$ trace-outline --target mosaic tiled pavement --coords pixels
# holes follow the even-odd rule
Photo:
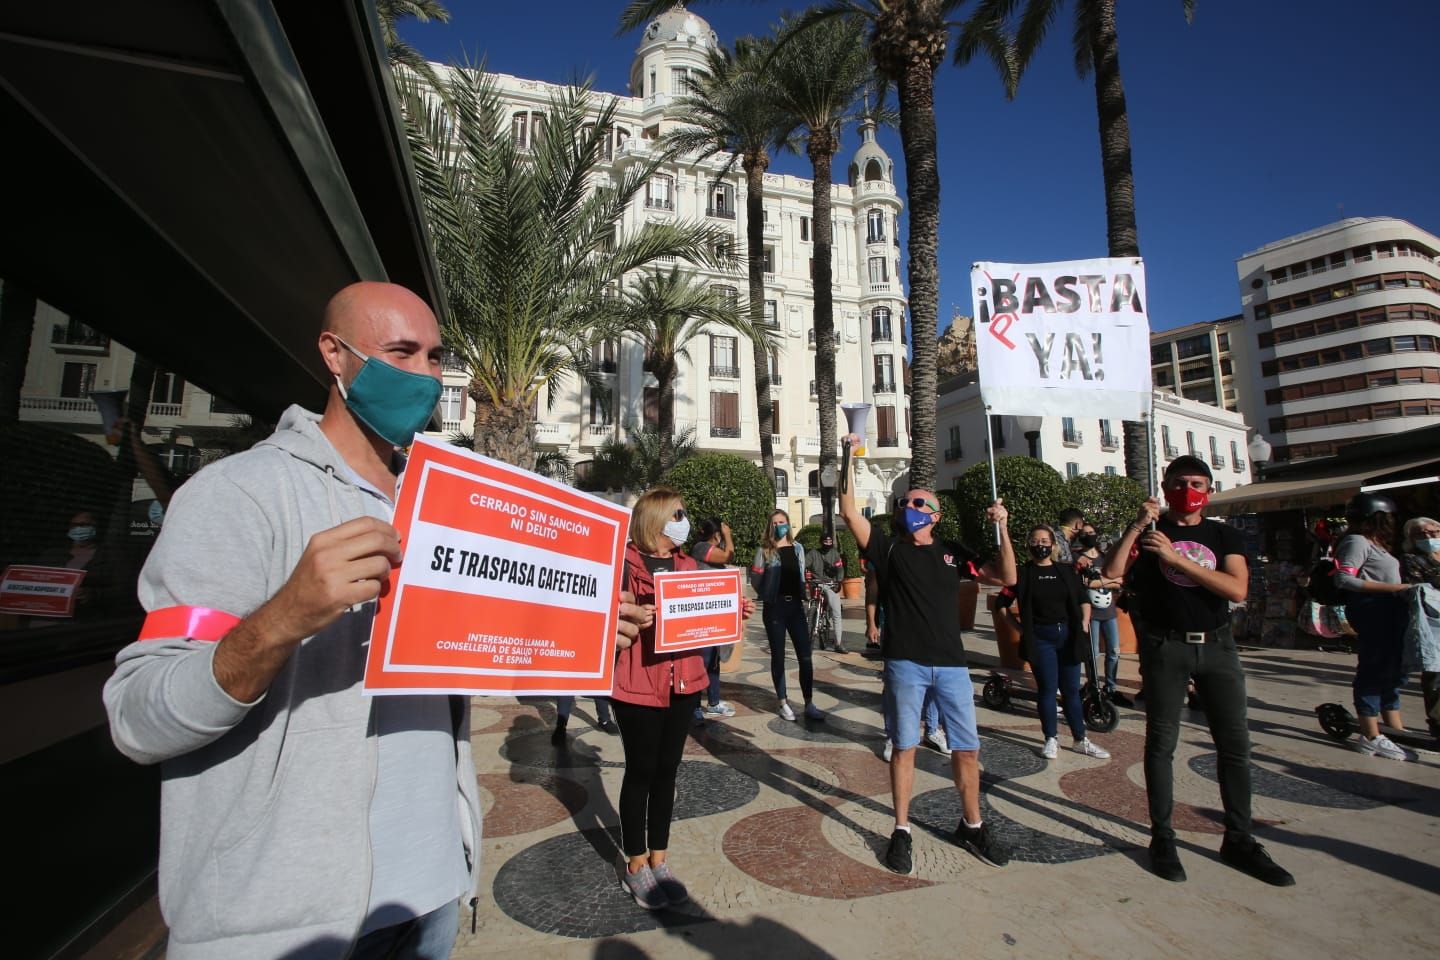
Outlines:
[[[1336,905],[1321,921],[1301,923],[1285,897],[1221,866],[1213,855],[1222,831],[1213,751],[1201,714],[1186,715],[1175,766],[1175,823],[1192,881],[1182,886],[1163,884],[1143,870],[1148,833],[1142,768],[1143,716],[1126,709],[1115,732],[1092,735],[1114,755],[1105,763],[1062,750],[1058,761],[1043,761],[1034,703],[1018,698],[1006,713],[978,706],[982,738],[982,812],[1014,851],[1014,864],[1000,871],[980,863],[950,841],[960,812],[947,757],[923,747],[917,751],[914,801],[915,871],[908,877],[889,872],[881,862],[893,821],[887,765],[881,759],[879,663],[858,654],[815,653],[815,701],[827,714],[825,721],[784,721],[775,714],[767,647],[756,623],[737,672],[724,674],[723,696],[737,707],[736,717],[692,729],[679,776],[670,859],[693,893],[684,908],[647,914],[619,889],[616,799],[624,760],[619,739],[593,727],[593,703],[579,700],[563,748],[550,744],[554,712],[550,701],[476,700],[471,718],[485,812],[484,885],[473,935],[467,917],[454,956],[595,957],[888,957],[958,955],[963,944],[986,956],[1022,956],[1039,941],[1050,956],[1211,956],[1229,941],[1231,956],[1334,956],[1354,897],[1334,866],[1355,859],[1358,879],[1385,877],[1392,905],[1433,917],[1440,906],[1440,783],[1434,754],[1390,768],[1326,739],[1314,721],[1312,700],[1343,700],[1349,667],[1339,655],[1308,654],[1303,690],[1278,650],[1247,654],[1252,706],[1254,804],[1258,835],[1296,875],[1312,912],[1329,895]],[[1371,930],[1367,944],[1385,943],[1391,955],[1425,955],[1434,939]],[[1102,911],[1069,909],[1054,899],[1076,883],[1094,891]],[[983,626],[968,644],[978,678],[993,660],[994,642]],[[1361,816],[1411,834],[1366,847]],[[1216,909],[1237,921],[1250,939],[1210,929]],[[801,704],[793,651],[786,651],[790,698],[798,713]],[[1132,902],[1163,907],[1156,915],[1123,916]],[[1277,928],[1262,907],[1269,902],[1290,919]]]

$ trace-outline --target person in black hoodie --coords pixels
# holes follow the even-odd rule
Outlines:
[[[1046,760],[1058,757],[1058,727],[1057,692],[1063,691],[1065,713],[1077,754],[1108,760],[1110,753],[1087,738],[1079,689],[1082,663],[1089,650],[1089,604],[1081,580],[1069,564],[1055,563],[1057,536],[1049,525],[1036,525],[1028,534],[1030,561],[1021,569],[1016,587],[1020,610],[1018,623],[1007,607],[1006,614],[1021,634],[1024,657],[1030,663],[1036,679],[1038,704],[1044,741],[1042,755]]]

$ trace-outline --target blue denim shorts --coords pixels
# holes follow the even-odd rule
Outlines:
[[[905,660],[886,659],[884,669],[886,722],[896,748],[904,750],[918,746],[922,713],[927,691],[934,689],[934,697],[951,752],[979,750],[973,687],[968,667],[933,667]]]

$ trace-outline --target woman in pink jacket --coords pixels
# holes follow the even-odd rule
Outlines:
[[[611,699],[625,754],[625,766],[619,802],[622,853],[617,866],[622,886],[645,909],[654,910],[686,902],[689,894],[666,862],[677,772],[691,720],[709,681],[702,650],[672,654],[656,653],[653,618],[637,639],[618,650]],[[634,506],[625,561],[624,589],[635,593],[636,603],[653,610],[655,595],[653,576],[656,572],[698,569],[695,561],[680,551],[689,537],[690,526],[680,494],[670,487],[655,487],[643,494]],[[742,599],[742,616],[750,616],[753,603]]]

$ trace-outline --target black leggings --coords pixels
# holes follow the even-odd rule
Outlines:
[[[625,756],[625,766],[619,802],[622,850],[627,857],[643,857],[649,850],[668,850],[670,826],[674,807],[676,775],[695,709],[699,706],[700,695],[698,691],[684,696],[672,696],[669,707],[655,707],[632,704],[617,699],[612,701],[614,715],[619,727]]]

